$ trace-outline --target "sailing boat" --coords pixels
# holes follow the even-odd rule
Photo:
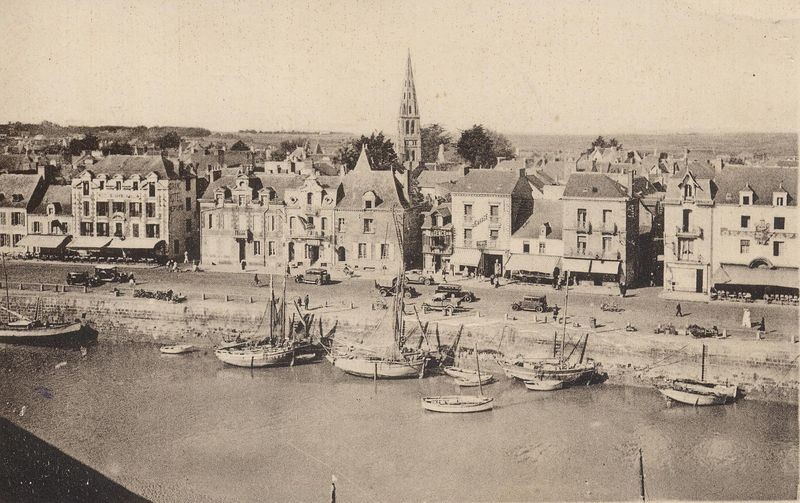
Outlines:
[[[568,303],[569,285],[569,274],[568,272],[565,291],[565,302],[562,337],[561,336],[560,355],[556,358],[528,359],[513,361],[505,361],[499,362],[501,367],[508,376],[525,381],[527,389],[544,390],[551,390],[581,382],[591,381],[598,369],[598,364],[591,359],[584,360],[585,351],[588,343],[588,333],[583,339],[583,344],[578,362],[573,364],[568,363],[571,355],[564,357]],[[552,381],[559,381],[560,386]],[[572,351],[577,350],[577,344]]]
[[[674,401],[694,406],[717,405],[725,404],[735,401],[738,397],[738,386],[704,381],[704,375],[705,357],[707,348],[705,344],[702,345],[701,368],[701,376],[699,381],[691,379],[675,379],[666,386],[657,388],[667,398]]]
[[[273,331],[275,327],[274,313],[275,309],[275,301],[272,283],[272,277],[270,277],[270,297],[268,309],[269,313],[269,329],[267,338],[255,343],[217,348],[214,353],[217,358],[227,364],[234,366],[256,368],[284,365],[294,362],[296,348],[294,341],[290,339],[285,330],[285,298],[286,280],[284,276],[284,293],[281,320],[281,326],[282,340],[276,340]]]
[[[397,292],[393,299],[391,341],[384,341],[382,351],[377,351],[364,347],[357,351],[352,349],[344,352],[333,351],[327,356],[334,366],[351,375],[376,379],[395,379],[419,377],[423,377],[428,356],[424,351],[406,349],[403,342],[405,333],[404,316],[404,302],[406,283],[404,261],[401,260],[400,270],[398,275]],[[403,244],[403,236],[396,217],[393,213],[394,223],[400,249],[404,249]]]
[[[2,253],[2,264],[6,294],[6,306],[0,305],[0,309],[7,315],[6,323],[0,323],[0,342],[4,343],[33,344],[51,343],[58,340],[63,340],[82,333],[85,325],[80,321],[52,323],[48,322],[43,322],[38,319],[41,303],[37,301],[36,315],[33,320],[10,309],[10,299],[8,277],[5,262],[5,255]]]
[[[424,409],[434,412],[449,413],[466,413],[492,410],[494,398],[483,396],[480,368],[476,343],[474,349],[476,360],[476,365],[477,379],[480,395],[446,395],[423,397],[421,400],[421,404]]]

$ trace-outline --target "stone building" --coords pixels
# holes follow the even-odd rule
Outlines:
[[[63,256],[66,245],[71,238],[73,218],[71,206],[72,188],[68,185],[49,185],[39,203],[27,214],[28,224],[28,235],[20,241],[19,246],[24,246],[28,253],[58,257]]]
[[[422,232],[422,245],[423,269],[430,273],[438,273],[444,271],[450,272],[450,261],[453,251],[453,228],[450,202],[434,205],[429,211],[422,212],[423,217]]]
[[[25,251],[24,243],[20,244],[28,233],[27,216],[40,202],[45,192],[46,187],[44,176],[40,173],[35,174],[0,174],[0,253],[21,253]]]
[[[408,53],[407,66],[403,89],[403,95],[399,110],[397,152],[399,159],[407,169],[414,169],[422,160],[422,147],[420,125],[420,118],[412,69],[411,57]]]
[[[510,255],[505,265],[506,270],[509,276],[523,277],[541,282],[551,282],[560,276],[562,259],[564,251],[564,243],[562,237],[563,204],[561,200],[535,199],[533,213],[523,225],[512,235],[510,243]]]
[[[81,253],[107,253],[131,256],[165,255],[183,259],[186,251],[191,259],[199,256],[198,216],[196,177],[191,166],[159,156],[134,156],[112,155],[101,159],[72,180],[73,239],[66,247]]]

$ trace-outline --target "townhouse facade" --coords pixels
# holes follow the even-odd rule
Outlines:
[[[73,218],[71,206],[72,188],[68,185],[49,185],[39,203],[27,214],[28,226],[27,236],[20,241],[19,246],[24,247],[26,252],[36,255],[44,255],[56,258],[63,257],[66,246],[71,238]]]
[[[20,245],[21,241],[28,235],[28,214],[40,203],[45,191],[45,180],[41,173],[35,174],[0,174],[0,253],[6,253],[17,254],[25,251],[24,242]]]
[[[562,220],[563,216],[563,202],[559,200],[535,199],[533,213],[523,225],[512,235],[510,243],[510,255],[505,267],[509,277],[523,277],[541,282],[552,282],[561,276],[562,260],[564,249]]]
[[[451,209],[450,203],[441,203],[434,206],[428,211],[423,212],[422,239],[423,270],[430,273],[439,273],[443,271],[450,272],[450,262],[453,251],[453,229]]]

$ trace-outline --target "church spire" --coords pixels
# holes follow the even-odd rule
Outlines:
[[[398,156],[406,167],[414,168],[421,160],[420,116],[418,107],[410,52],[409,48],[407,60],[407,65],[399,114],[398,125]]]

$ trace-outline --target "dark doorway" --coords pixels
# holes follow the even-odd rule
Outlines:
[[[439,255],[433,255],[433,264],[434,272],[438,272],[440,271],[442,267],[442,263],[441,256]]]
[[[346,262],[346,248],[342,246],[340,246],[337,250],[337,260],[340,262]]]
[[[246,252],[246,245],[245,240],[241,239],[239,241],[238,239],[239,253],[239,260],[240,262],[244,260],[245,260]]]
[[[289,263],[294,262],[295,258],[294,244],[293,242],[289,242],[288,247],[288,259]]]
[[[698,269],[697,271],[696,269],[696,292],[698,293],[702,293],[703,291],[703,271],[702,269]]]
[[[309,264],[314,265],[319,259],[320,252],[319,250],[319,246],[315,245],[306,245],[307,255],[309,260]]]

